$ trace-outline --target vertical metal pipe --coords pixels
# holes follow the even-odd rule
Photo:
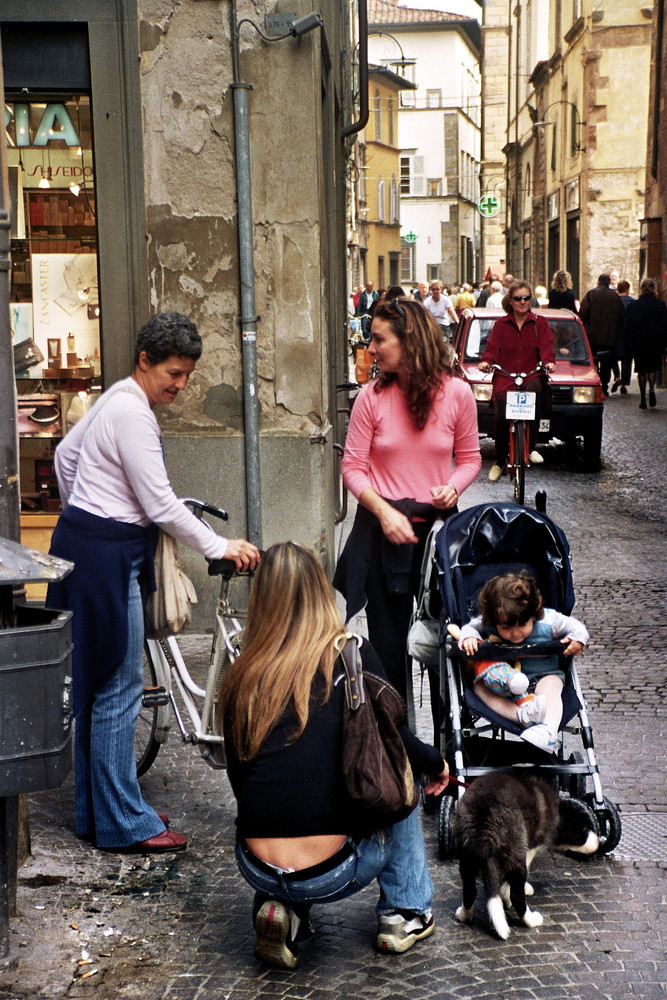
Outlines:
[[[257,388],[257,372],[255,286],[253,244],[253,229],[248,94],[251,87],[240,80],[240,60],[236,5],[234,0],[231,6],[234,81],[232,85],[234,109],[236,164],[237,214],[240,283],[242,356],[243,366],[245,461],[247,520],[247,538],[260,548],[262,540],[259,435],[259,402]]]
[[[20,531],[20,509],[18,467],[17,407],[9,304],[10,288],[10,218],[6,144],[3,138],[0,144],[0,536],[15,541],[19,541]],[[0,109],[5,107],[2,54],[0,50]]]

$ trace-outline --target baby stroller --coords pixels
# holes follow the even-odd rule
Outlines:
[[[604,796],[597,764],[592,731],[573,658],[563,656],[560,642],[528,647],[514,647],[503,657],[503,645],[482,643],[475,659],[519,659],[531,654],[558,654],[566,679],[562,695],[563,709],[556,755],[547,753],[518,738],[523,728],[494,713],[472,690],[465,659],[446,627],[451,624],[460,626],[477,614],[477,596],[485,581],[498,574],[526,570],[535,577],[546,605],[566,615],[572,612],[574,602],[569,543],[561,530],[545,513],[509,502],[480,504],[448,518],[434,540],[433,566],[424,568],[423,586],[433,592],[436,586],[441,597],[439,667],[441,698],[447,707],[441,733],[441,750],[448,761],[453,777],[463,783],[495,769],[526,767],[555,784],[562,793],[576,799],[593,812],[599,826],[601,855],[616,848],[621,836],[621,822],[618,808]],[[456,799],[445,794],[439,805],[438,841],[441,858],[451,858],[453,846],[452,828]],[[566,750],[566,742],[572,745],[574,736],[582,749]],[[463,794],[463,785],[458,785],[458,796]]]

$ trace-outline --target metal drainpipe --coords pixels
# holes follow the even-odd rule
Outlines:
[[[341,137],[344,139],[359,132],[366,126],[369,116],[368,87],[368,31],[367,0],[358,0],[359,59],[359,120],[341,129]]]
[[[233,93],[235,130],[237,209],[239,253],[243,379],[247,535],[249,540],[260,548],[262,543],[259,431],[259,402],[257,388],[257,372],[255,286],[253,244],[253,228],[248,97],[251,86],[241,80],[236,0],[231,1],[231,23],[233,70],[233,82],[231,86]]]

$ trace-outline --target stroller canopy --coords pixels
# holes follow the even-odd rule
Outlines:
[[[484,583],[497,574],[527,570],[535,577],[543,597],[544,605],[569,615],[575,603],[569,543],[563,531],[546,515],[536,510],[508,502],[480,504],[465,510],[448,519],[437,536],[435,557],[438,568],[444,611],[450,620],[462,624],[477,614],[477,595]]]

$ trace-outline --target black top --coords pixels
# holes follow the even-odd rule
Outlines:
[[[554,309],[568,309],[577,314],[575,294],[572,289],[561,291],[551,288],[548,294],[548,307]]]
[[[346,711],[343,667],[337,663],[334,668],[334,685],[328,702],[321,704],[324,685],[322,675],[318,672],[313,683],[308,723],[301,737],[294,743],[288,742],[296,726],[294,712],[290,707],[269,735],[257,756],[249,762],[239,761],[227,727],[225,733],[229,778],[237,803],[237,832],[240,837],[291,837],[326,834],[361,835],[368,832],[344,788],[342,773],[342,712]],[[440,774],[444,767],[444,761],[439,751],[418,739],[405,725],[400,731],[415,773]],[[373,648],[365,639],[360,649],[364,670],[386,679],[385,673]]]

